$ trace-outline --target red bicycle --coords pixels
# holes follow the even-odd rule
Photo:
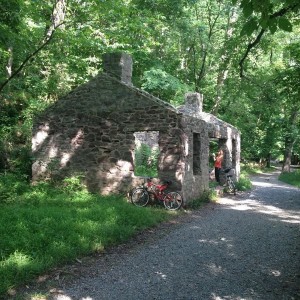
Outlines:
[[[148,204],[150,199],[153,200],[162,201],[166,209],[171,210],[177,210],[181,207],[183,203],[183,199],[181,195],[177,192],[166,192],[166,189],[171,185],[171,181],[165,181],[162,185],[158,185],[152,182],[152,177],[147,177],[143,179],[145,181],[143,186],[135,188],[131,191],[131,202],[135,205],[140,207],[144,207]]]

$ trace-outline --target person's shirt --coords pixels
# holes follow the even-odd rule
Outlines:
[[[216,158],[214,166],[217,168],[221,168],[222,160],[222,155],[218,155]]]

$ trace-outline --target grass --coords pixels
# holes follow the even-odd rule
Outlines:
[[[81,256],[102,250],[112,245],[125,241],[138,232],[144,229],[155,225],[169,218],[170,214],[163,209],[147,208],[139,208],[129,204],[124,197],[118,196],[105,197],[88,193],[78,182],[76,178],[65,182],[61,187],[55,187],[50,184],[42,183],[35,186],[29,185],[26,181],[13,175],[0,175],[0,253],[1,257],[0,264],[0,297],[6,293],[8,289],[15,287],[32,279],[36,276],[58,265],[72,261]]]
[[[274,167],[267,168],[259,166],[258,164],[252,163],[253,164],[241,165],[241,178],[239,182],[237,184],[238,189],[240,188],[239,185],[240,181],[244,186],[246,183],[246,187],[247,185],[248,175],[259,174],[265,172],[271,172],[277,169]],[[293,185],[300,188],[300,170],[298,170],[291,172],[287,172],[281,173],[278,179],[283,182]]]
[[[270,168],[264,167],[257,163],[248,163],[246,164],[241,164],[241,170],[242,174],[247,175],[251,175],[260,174],[266,172],[271,172],[275,170],[276,168],[271,166]]]
[[[298,170],[293,172],[287,173],[281,173],[279,177],[279,180],[286,183],[293,185],[299,188],[300,188],[300,170]]]

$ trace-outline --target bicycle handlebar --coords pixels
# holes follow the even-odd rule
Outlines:
[[[149,182],[147,183],[152,182],[152,179],[155,177],[141,176],[137,176],[139,177],[143,179],[144,179],[144,183]],[[171,185],[172,183],[172,181],[170,180],[163,180],[163,183],[161,184],[166,185]]]

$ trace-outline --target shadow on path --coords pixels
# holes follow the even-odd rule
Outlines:
[[[210,205],[185,217],[180,223],[159,234],[154,233],[152,237],[121,251],[113,251],[100,259],[82,276],[72,281],[52,285],[52,291],[45,299],[57,300],[152,299],[211,299],[216,300],[255,299],[300,299],[300,189],[294,188],[278,181],[276,174],[263,174],[252,178],[254,188],[252,192],[220,199],[218,204]]]

